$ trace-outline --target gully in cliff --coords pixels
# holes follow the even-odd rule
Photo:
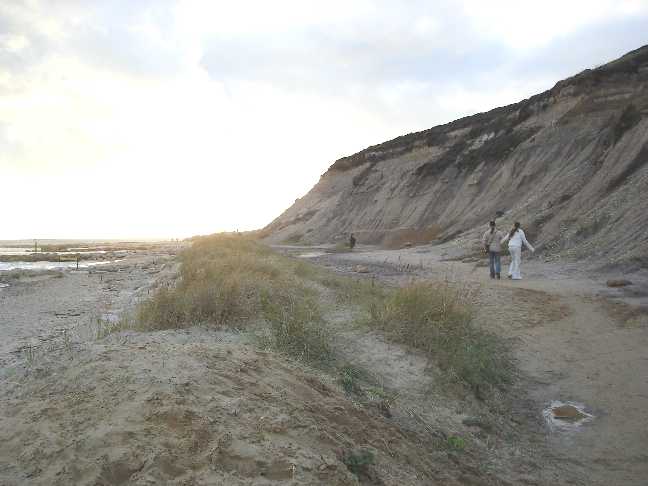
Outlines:
[[[501,245],[508,241],[508,246],[511,257],[511,261],[508,274],[508,277],[515,280],[519,280],[522,278],[520,269],[522,245],[524,244],[531,252],[536,252],[533,247],[526,239],[524,231],[521,228],[519,222],[515,222],[514,226],[508,234],[501,240]]]
[[[490,278],[493,279],[495,278],[500,279],[501,265],[500,255],[501,251],[501,241],[503,238],[503,233],[497,229],[495,221],[490,221],[490,229],[485,232],[482,238],[482,242],[484,247],[484,251],[488,254],[489,258]]]

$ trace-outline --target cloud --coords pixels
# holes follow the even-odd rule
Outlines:
[[[371,8],[360,9],[342,19],[324,18],[313,25],[289,24],[274,30],[272,23],[259,31],[229,29],[206,36],[201,63],[212,78],[231,84],[255,79],[291,93],[304,92],[345,99],[386,118],[397,119],[400,127],[408,116],[414,123],[409,125],[420,129],[461,116],[513,102],[550,87],[559,79],[618,56],[646,42],[642,28],[648,19],[648,2],[560,2],[552,0],[541,5],[530,2],[481,2],[466,0],[462,2],[406,2],[371,2]],[[467,98],[486,102],[466,103],[457,93],[467,93]],[[459,100],[455,110],[448,104],[449,98]]]
[[[56,0],[19,0],[0,3],[0,170],[6,198],[21,198],[22,186],[38,178],[38,199],[18,209],[0,229],[0,238],[31,234],[34,227],[57,229],[50,220],[38,220],[43,201],[60,200],[71,205],[79,198],[85,200],[78,217],[101,221],[86,225],[96,237],[104,227],[125,237],[131,231],[142,231],[142,236],[190,234],[237,227],[241,229],[262,226],[309,189],[333,160],[389,138],[520,100],[550,87],[559,79],[612,59],[645,43],[648,0],[547,2],[448,0],[434,1],[344,0],[256,0],[138,0]],[[74,181],[75,190],[62,196],[54,189]],[[59,236],[70,236],[75,227],[62,221]]]
[[[182,42],[173,33],[172,3],[168,1],[140,0],[135,8],[132,2],[121,0],[108,2],[63,0],[55,2],[16,2],[0,6],[0,68],[14,72],[23,72],[53,58],[71,58],[98,69],[132,76],[171,76],[183,66]]]

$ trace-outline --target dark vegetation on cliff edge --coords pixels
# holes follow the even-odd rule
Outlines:
[[[412,150],[417,142],[428,146],[443,145],[449,132],[475,126],[484,127],[479,130],[483,133],[505,128],[507,114],[519,113],[511,122],[518,124],[524,121],[537,111],[537,106],[547,108],[549,98],[568,86],[572,86],[584,89],[593,88],[612,77],[638,74],[642,66],[648,65],[648,47],[642,47],[625,55],[621,58],[595,69],[587,69],[574,76],[559,82],[551,89],[528,99],[486,112],[468,116],[433,128],[400,136],[389,141],[371,146],[353,155],[340,158],[330,167],[328,171],[346,171],[369,162],[378,162]],[[640,114],[635,107],[629,105],[615,130],[615,139],[618,140],[624,131],[638,122]],[[477,135],[474,131],[471,135]]]

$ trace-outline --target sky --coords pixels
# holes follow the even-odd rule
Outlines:
[[[383,0],[229,0],[0,0],[0,239],[57,238],[181,238],[193,235],[263,227],[308,191],[335,160],[376,143],[527,98],[584,69],[595,67],[648,43],[648,0],[489,0]]]

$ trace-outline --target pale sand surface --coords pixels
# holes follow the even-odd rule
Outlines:
[[[1,367],[0,424],[4,439],[0,445],[0,485],[143,484],[295,485],[378,484],[398,485],[459,484],[537,485],[646,484],[647,404],[646,396],[648,328],[643,314],[627,304],[610,301],[609,296],[624,297],[641,306],[642,274],[628,276],[638,284],[633,292],[605,288],[606,274],[594,278],[576,267],[525,260],[523,282],[491,282],[480,262],[444,261],[443,249],[428,247],[394,251],[361,248],[354,253],[324,254],[310,259],[344,274],[398,284],[414,279],[439,280],[448,279],[477,288],[478,322],[512,341],[523,376],[502,402],[482,402],[470,394],[448,395],[440,392],[429,362],[417,353],[350,325],[352,317],[345,305],[333,305],[327,320],[335,331],[337,351],[349,361],[370,370],[379,385],[395,397],[387,417],[382,409],[359,405],[343,393],[334,376],[316,371],[271,353],[260,352],[250,334],[196,328],[148,333],[124,332],[97,339],[96,319],[115,319],[156,287],[172,282],[177,265],[164,252],[135,254],[105,273],[68,272],[62,277],[47,275],[28,278],[0,290]],[[595,419],[570,433],[549,429],[541,413],[552,400],[581,402]],[[342,464],[343,451],[368,446],[377,454],[372,477],[356,477]],[[467,438],[467,449],[458,454],[439,446],[451,435]],[[317,253],[316,248],[282,249],[294,253]],[[465,425],[466,418],[479,417],[481,426]],[[358,263],[369,272],[356,273]]]
[[[451,244],[441,248],[431,246],[390,251],[365,247],[351,253],[331,253],[311,260],[345,273],[365,278],[376,278],[396,284],[412,280],[449,280],[478,288],[478,321],[484,326],[513,341],[518,363],[527,380],[526,390],[538,414],[554,400],[570,401],[583,405],[596,418],[577,430],[566,432],[546,429],[549,447],[560,456],[566,470],[577,473],[575,481],[599,485],[644,485],[648,476],[648,312],[647,272],[601,271],[602,265],[550,262],[524,254],[522,281],[494,281],[489,278],[484,258],[476,257],[455,261]],[[627,278],[634,284],[620,290],[607,288],[606,281],[612,278]],[[359,274],[357,265],[365,266],[368,273]],[[506,275],[505,265],[501,274]]]

